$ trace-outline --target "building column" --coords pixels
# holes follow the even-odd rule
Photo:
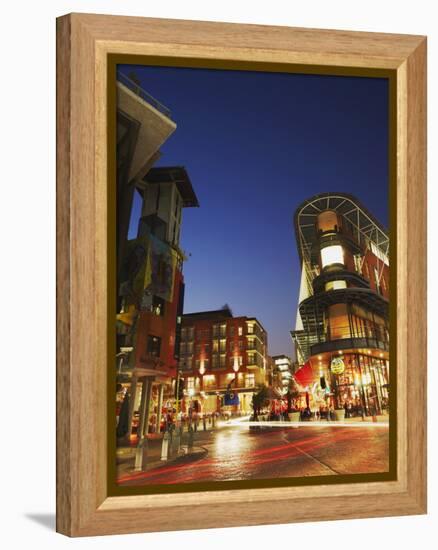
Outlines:
[[[149,419],[150,415],[150,407],[152,388],[152,379],[145,377],[142,382],[142,391],[140,409],[140,415],[138,432],[138,436],[141,440],[148,432]]]
[[[130,437],[132,433],[132,424],[135,408],[135,404],[137,393],[137,383],[138,381],[137,376],[133,376],[132,375],[129,396],[130,394],[129,411],[128,424],[129,428],[129,432],[128,436]]]
[[[156,433],[160,434],[160,428],[162,412],[163,405],[164,389],[164,384],[160,384],[159,387],[159,391],[157,408],[156,427]]]

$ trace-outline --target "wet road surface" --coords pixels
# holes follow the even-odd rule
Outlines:
[[[146,472],[123,474],[118,482],[122,485],[141,485],[258,479],[384,472],[388,470],[388,427],[342,427],[305,426],[297,428],[277,428],[258,430],[250,430],[248,426],[237,425],[222,428],[204,439],[201,434],[195,444],[205,449],[205,453],[192,460],[188,457],[181,462],[165,464]]]

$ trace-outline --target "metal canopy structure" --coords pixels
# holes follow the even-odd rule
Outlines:
[[[304,266],[305,270],[308,293],[312,295],[312,280],[318,275],[312,255],[317,234],[315,227],[318,215],[323,211],[331,210],[342,216],[345,223],[350,226],[350,230],[363,250],[372,247],[374,252],[382,263],[382,269],[384,263],[389,263],[389,237],[386,228],[376,220],[372,214],[354,197],[348,194],[334,192],[316,195],[305,201],[297,208],[294,220],[297,243],[301,261]]]

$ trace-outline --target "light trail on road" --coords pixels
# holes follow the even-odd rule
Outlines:
[[[120,485],[136,485],[188,483],[198,481],[216,481],[246,479],[258,479],[278,477],[292,477],[312,475],[335,475],[339,473],[365,473],[369,470],[377,472],[381,463],[384,472],[387,462],[387,435],[380,430],[356,429],[330,430],[327,425],[308,427],[304,427],[300,430],[278,429],[278,422],[271,430],[261,432],[241,429],[243,424],[234,424],[218,430],[211,442],[206,444],[208,456],[188,462],[189,457],[182,458],[182,463],[164,464],[145,472],[136,472],[123,475],[117,480]]]

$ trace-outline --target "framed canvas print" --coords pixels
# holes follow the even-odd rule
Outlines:
[[[426,513],[426,38],[419,36],[381,34],[72,14],[57,19],[58,129],[57,172],[58,311],[57,384],[57,530],[72,536]]]

